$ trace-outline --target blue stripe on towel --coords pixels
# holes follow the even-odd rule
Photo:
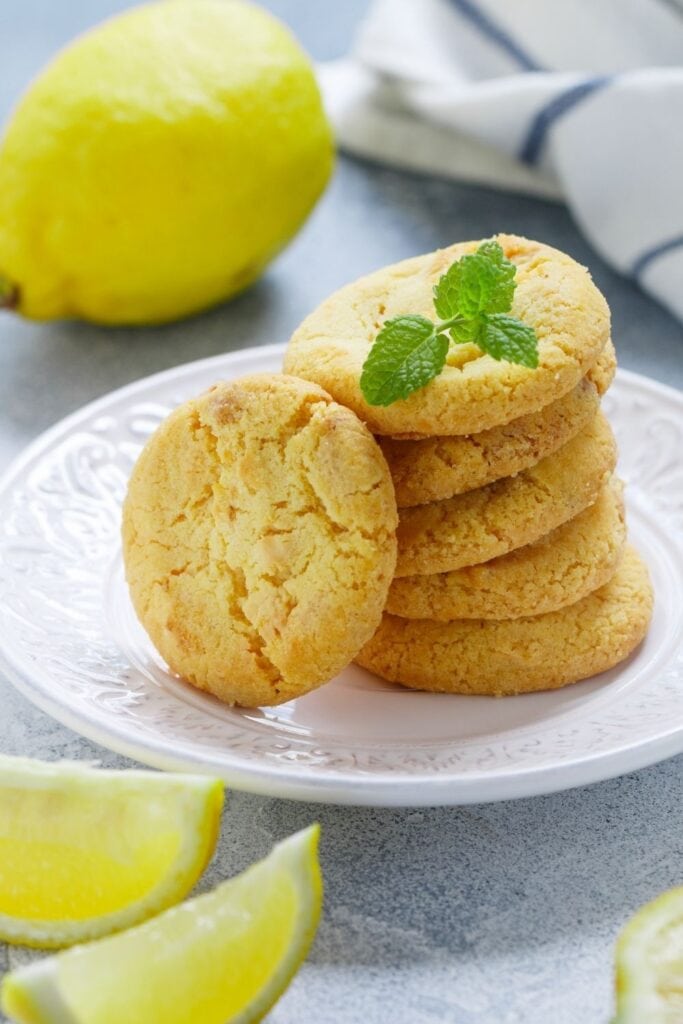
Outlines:
[[[679,235],[650,248],[643,253],[636,259],[632,265],[631,272],[634,277],[638,277],[642,275],[645,270],[649,268],[650,264],[658,258],[663,255],[678,248],[683,247],[683,235]]]
[[[615,76],[603,75],[584,80],[557,95],[536,113],[519,153],[519,159],[528,164],[536,164],[539,158],[550,127],[561,117],[583,100],[608,84],[613,80]]]
[[[510,36],[506,30],[492,19],[489,14],[482,10],[474,0],[450,0],[454,7],[464,16],[486,37],[504,51],[518,63],[521,68],[527,71],[536,71],[543,70],[523,48]]]

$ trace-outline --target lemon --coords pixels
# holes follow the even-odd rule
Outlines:
[[[191,900],[130,931],[56,955],[7,976],[2,987],[2,1011],[21,1024],[169,1024],[248,1024],[262,1018],[290,981],[307,952],[316,929],[321,903],[321,880],[317,857],[318,826],[312,826],[277,845],[266,859],[207,894]]]
[[[332,163],[332,141],[311,64],[289,31],[266,11],[240,0],[165,0],[129,10],[80,37],[50,63],[19,102],[0,145],[0,302],[35,320],[80,317],[107,324],[167,322],[225,299],[248,285],[300,227],[328,181]]]
[[[683,886],[669,891],[640,909],[629,921],[619,937],[616,954],[617,1013],[614,1024],[680,1024],[683,1019]]]
[[[214,850],[223,798],[223,783],[209,777],[136,771],[106,771],[68,763],[49,763],[20,758],[0,757],[0,937],[12,943],[54,947],[84,941],[139,922],[183,898],[201,874]]]

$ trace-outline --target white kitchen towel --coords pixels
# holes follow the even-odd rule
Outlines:
[[[321,76],[326,100],[341,146],[360,155],[431,173],[565,200],[594,247],[617,269],[634,278],[683,320],[683,0],[373,0],[350,58],[323,66]]]

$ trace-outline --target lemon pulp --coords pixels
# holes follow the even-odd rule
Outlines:
[[[2,988],[2,1010],[21,1024],[149,1024],[153,1021],[175,1024],[197,1021],[203,1024],[247,1024],[261,1019],[289,982],[307,952],[318,922],[321,900],[321,880],[317,857],[318,826],[312,826],[275,847],[269,857],[207,894],[190,900],[131,930],[60,954],[9,975]]]
[[[619,938],[616,954],[617,1024],[679,1024],[683,1019],[683,886],[669,891],[639,910],[626,925]]]
[[[0,936],[10,941],[34,945],[62,945],[80,941],[132,924],[182,898],[198,878],[215,846],[223,795],[221,782],[205,777],[170,775],[142,771],[124,772],[101,771],[77,765],[41,763],[24,759],[0,758]]]

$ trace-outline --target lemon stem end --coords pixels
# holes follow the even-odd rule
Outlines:
[[[0,275],[0,309],[14,310],[18,307],[19,301],[19,288],[14,283]]]

